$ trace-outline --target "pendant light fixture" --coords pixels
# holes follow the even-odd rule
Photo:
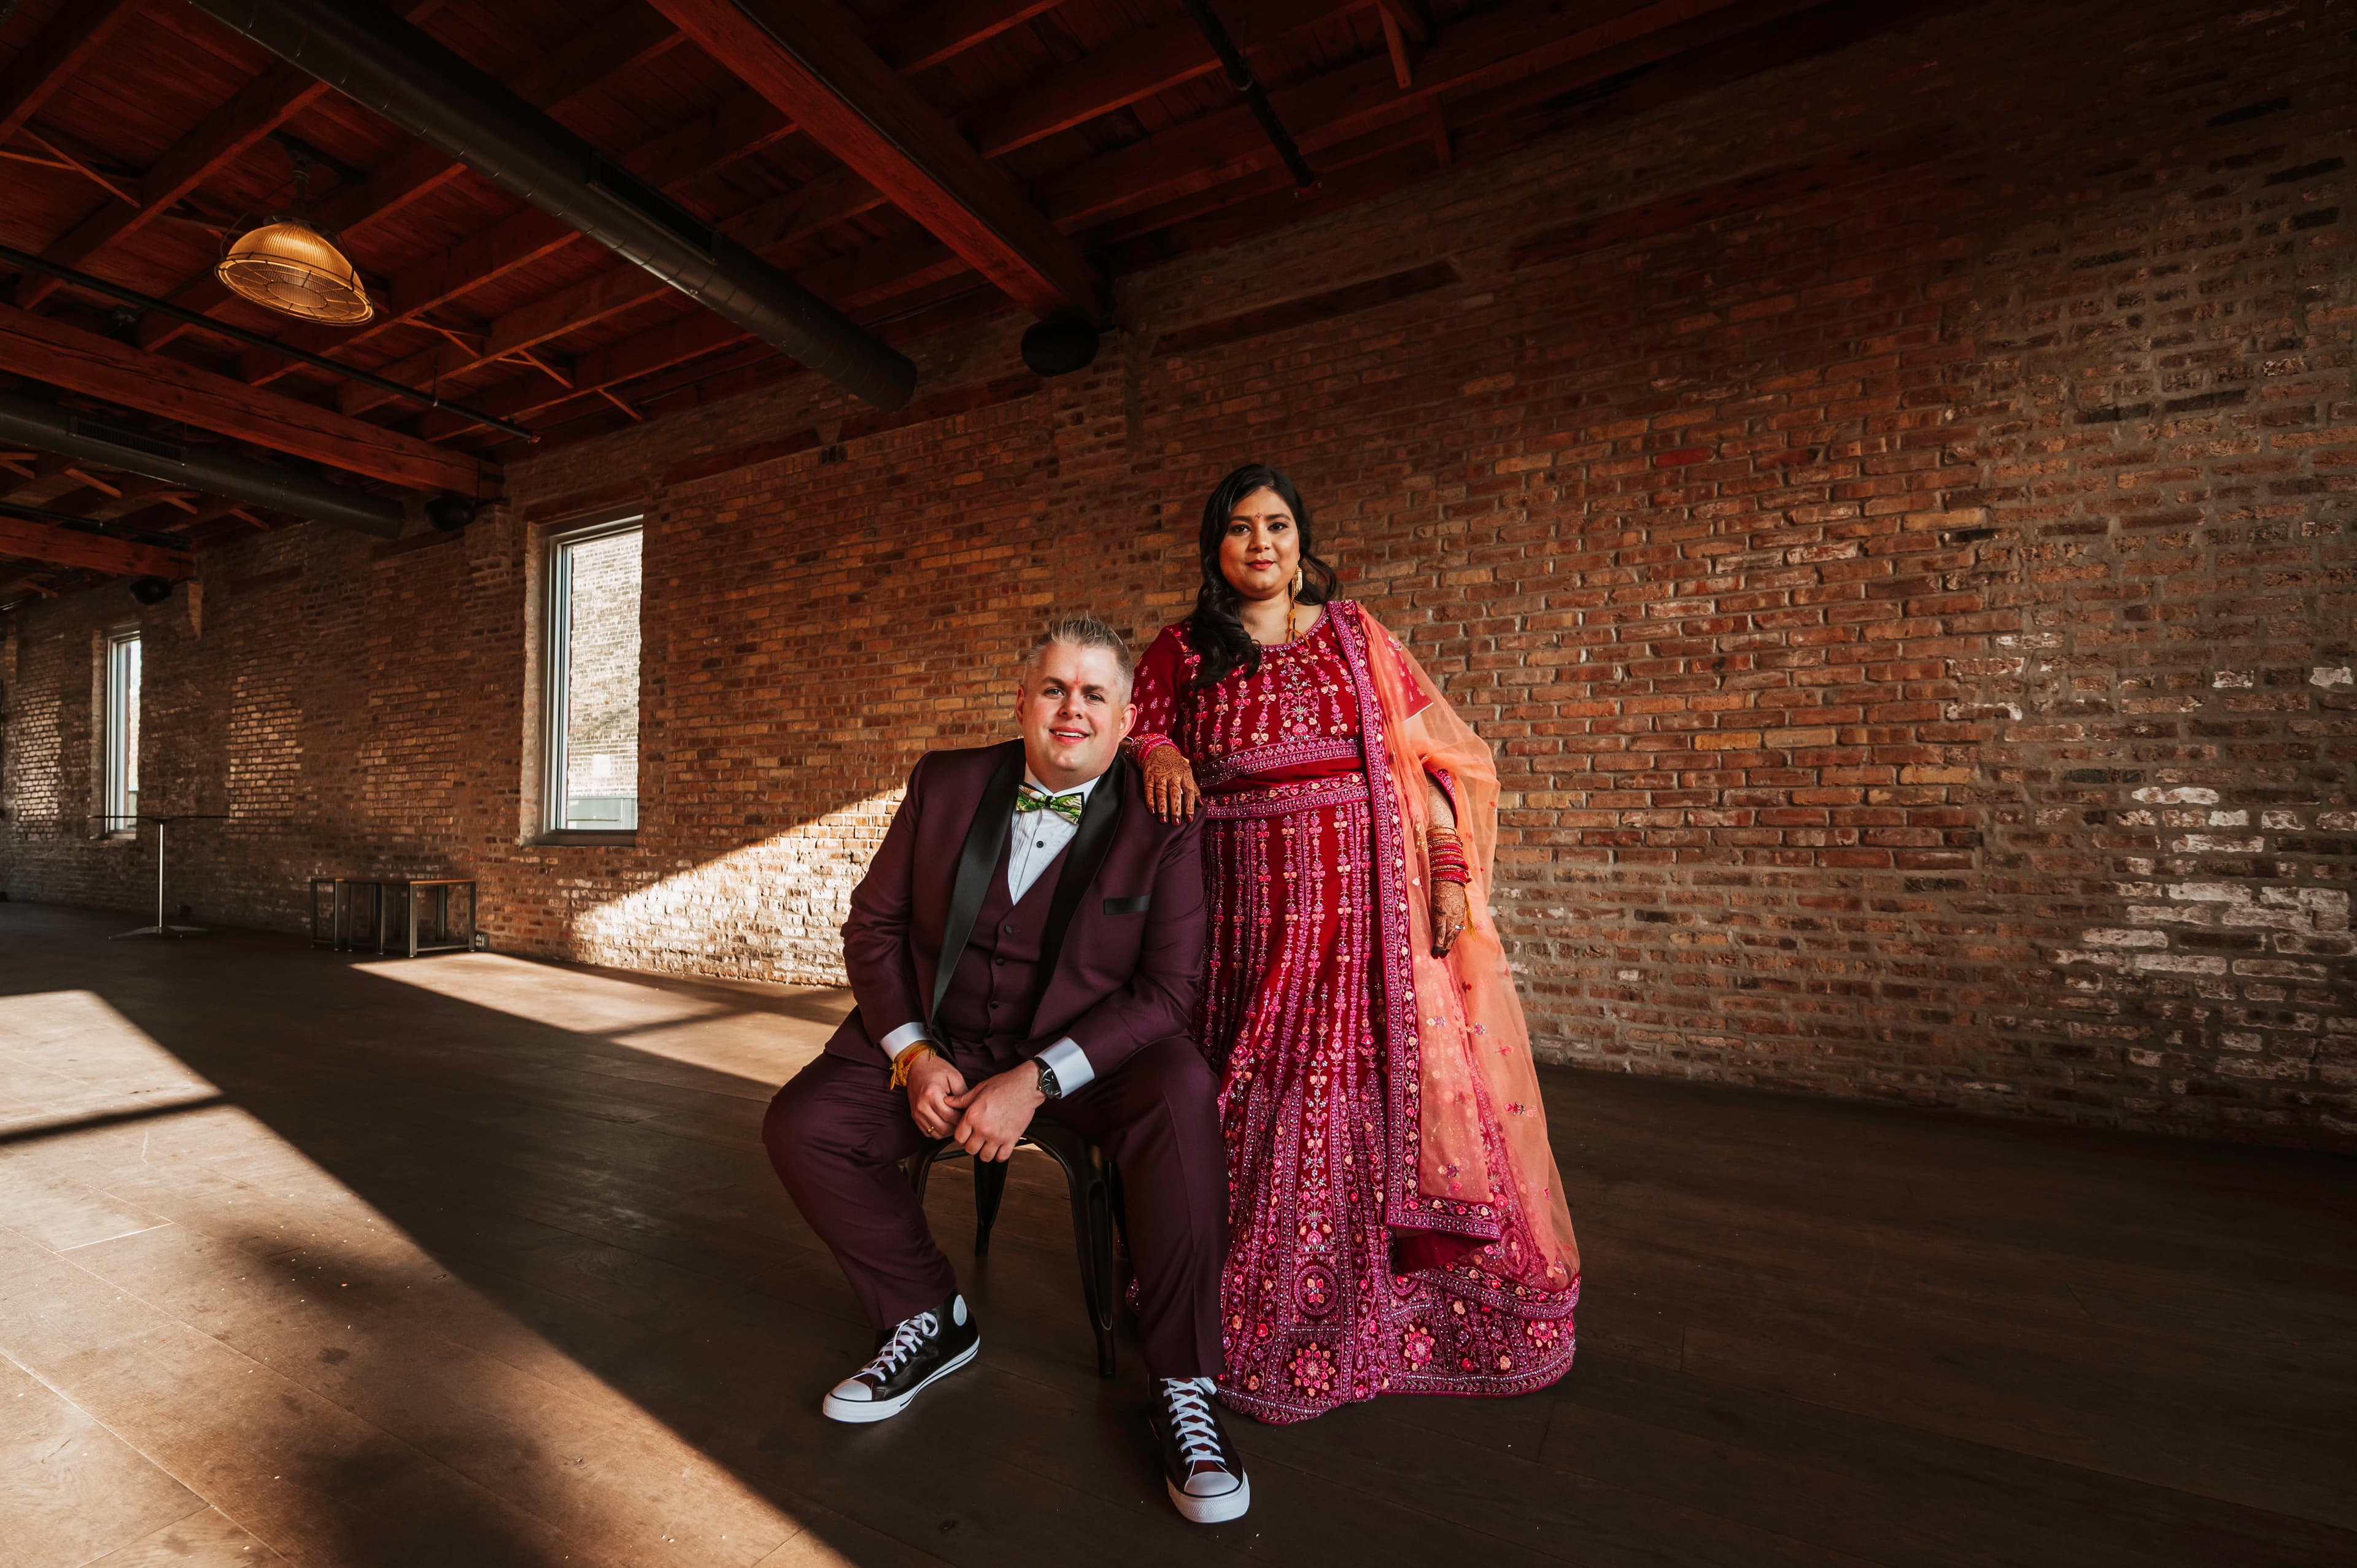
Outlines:
[[[370,320],[374,313],[357,270],[337,247],[332,237],[305,220],[307,165],[298,156],[295,163],[296,201],[294,212],[278,216],[236,241],[216,269],[222,285],[257,305],[302,320],[333,326],[356,326]]]

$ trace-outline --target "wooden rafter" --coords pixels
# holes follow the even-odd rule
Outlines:
[[[939,64],[1036,16],[1055,9],[1063,0],[937,0],[907,19],[893,17],[890,38],[878,40],[878,48],[897,71],[909,76]]]
[[[186,553],[143,542],[84,532],[74,528],[0,515],[0,553],[48,564],[90,569],[117,575],[143,575],[182,580],[194,576],[194,558]]]
[[[480,494],[494,481],[496,472],[471,456],[223,376],[23,310],[0,306],[0,359],[15,374],[412,489]]]
[[[78,268],[102,247],[123,239],[181,199],[207,177],[239,156],[327,91],[327,85],[291,66],[277,63],[268,68],[182,141],[140,179],[135,205],[110,204],[98,209],[43,252],[44,260]],[[33,308],[65,285],[51,277],[29,274],[17,285],[16,301],[22,307]]]
[[[26,128],[51,95],[97,53],[134,7],[129,0],[78,0],[65,6],[0,75],[0,145],[8,143]]]
[[[1040,316],[1069,308],[1094,315],[1101,307],[1101,281],[1082,252],[860,39],[833,0],[652,0],[704,48],[1018,302]]]
[[[358,329],[296,328],[286,335],[290,345],[315,353],[354,348],[411,319],[418,313],[562,248],[578,238],[576,231],[529,207],[436,257],[396,275],[372,322]],[[660,56],[683,40],[661,17],[635,7],[612,23],[587,29],[525,71],[511,85],[525,100],[553,113],[622,73]],[[321,226],[343,234],[389,215],[464,171],[439,149],[417,143],[392,160],[387,169],[332,199],[316,215]],[[179,308],[210,314],[231,303],[231,292],[209,271],[185,282],[169,298]],[[264,386],[299,363],[284,356],[255,353],[245,360],[245,380]],[[157,349],[196,327],[156,315],[142,329],[141,346]],[[414,4],[409,14],[414,23],[435,7]]]
[[[487,326],[479,350],[459,344],[436,345],[384,367],[383,375],[405,384],[441,384],[451,378],[515,356],[560,335],[667,295],[671,289],[638,267],[620,263],[548,296],[511,310]],[[764,257],[887,203],[876,188],[847,168],[763,203],[719,225],[730,236]],[[720,163],[725,123],[739,133],[766,136],[770,124],[791,125],[774,107],[748,91],[749,104],[732,101],[690,123],[700,163],[674,148],[669,136],[627,154],[623,161],[633,172],[670,191]],[[952,58],[1047,7],[994,0],[989,5],[959,5],[931,23],[920,58],[927,65]],[[1349,8],[1331,0],[1283,0],[1278,7],[1300,26]],[[345,413],[362,413],[390,401],[381,391],[355,383],[340,390],[339,403]],[[1135,100],[1099,85],[1089,118]],[[262,380],[253,372],[261,361],[249,360],[249,379]],[[741,151],[737,142],[725,143],[730,156]],[[1065,68],[1072,79],[1085,76],[1078,68]]]
[[[1816,4],[1820,0],[1656,0],[1600,22],[1566,29],[1568,5],[1513,6],[1485,12],[1435,33],[1417,64],[1413,88],[1399,90],[1388,53],[1337,68],[1271,93],[1275,111],[1305,152],[1315,152],[1401,121],[1422,118],[1430,101],[1440,92],[1498,86],[1579,65],[1592,79],[1652,62]],[[1067,228],[1087,225],[1140,207],[1211,188],[1275,164],[1277,156],[1247,109],[1238,106],[1189,121],[1071,167],[1039,182],[1039,198],[1052,219]]]

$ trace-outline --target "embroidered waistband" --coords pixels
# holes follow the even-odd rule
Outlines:
[[[1215,820],[1265,819],[1313,809],[1366,801],[1372,798],[1366,776],[1355,774],[1241,790],[1202,800],[1201,809],[1206,817]]]
[[[1317,736],[1291,737],[1273,744],[1235,751],[1199,765],[1196,769],[1197,786],[1207,790],[1238,778],[1316,762],[1360,758],[1360,746],[1357,738]]]

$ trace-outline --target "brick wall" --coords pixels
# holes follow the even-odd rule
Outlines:
[[[1124,280],[1119,332],[1089,371],[1040,385],[1019,373],[1007,321],[920,344],[925,386],[910,415],[882,419],[797,379],[517,464],[511,509],[465,532],[385,545],[308,528],[206,553],[200,594],[147,610],[147,800],[235,813],[175,848],[175,884],[204,916],[288,925],[315,867],[463,867],[479,876],[498,946],[653,967],[815,981],[838,974],[833,927],[916,753],[1001,736],[1016,652],[1049,610],[1093,608],[1143,638],[1189,602],[1193,518],[1211,480],[1247,456],[1287,465],[1319,510],[1323,546],[1499,749],[1507,790],[1499,905],[1543,1054],[1583,1065],[2237,1139],[2357,1146],[2357,1031],[2348,902],[2357,819],[2351,521],[2357,448],[2350,177],[2354,5],[2032,5],[2007,0],[1617,123],[1594,125]],[[647,508],[637,844],[533,845],[537,537],[556,522],[625,504]],[[20,614],[6,683],[4,874],[16,897],[139,905],[153,863],[43,825],[86,792],[91,638],[135,607],[111,589]]]

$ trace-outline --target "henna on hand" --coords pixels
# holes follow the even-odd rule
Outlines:
[[[1176,745],[1157,746],[1142,764],[1143,785],[1150,807],[1165,823],[1191,819],[1200,798],[1191,766]]]
[[[1436,880],[1431,886],[1431,910],[1434,957],[1447,956],[1464,931],[1469,918],[1469,906],[1464,884]]]

